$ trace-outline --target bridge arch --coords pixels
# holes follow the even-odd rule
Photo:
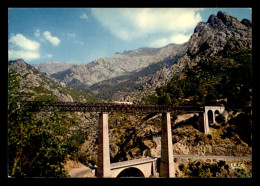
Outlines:
[[[224,112],[225,108],[224,106],[205,106],[204,115],[204,132],[206,135],[209,131],[209,123],[215,123],[215,119],[217,115]]]
[[[208,110],[207,114],[208,116],[208,121],[209,125],[211,123],[213,123],[214,118],[213,120],[214,116],[213,111],[212,110]]]
[[[124,177],[145,177],[143,172],[139,169],[134,167],[129,167],[131,168],[127,168],[121,171],[117,176],[117,178]]]

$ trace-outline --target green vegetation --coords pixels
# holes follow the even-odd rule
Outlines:
[[[9,69],[8,74],[8,172],[9,176],[16,177],[66,177],[67,174],[64,168],[64,163],[69,154],[73,160],[83,160],[85,158],[78,152],[80,144],[81,144],[85,141],[86,133],[81,130],[78,130],[79,119],[77,115],[73,113],[54,112],[40,113],[29,112],[25,106],[21,105],[21,101],[29,99],[37,101],[61,101],[58,97],[54,95],[52,91],[46,89],[41,85],[37,87],[33,86],[27,87],[20,87],[20,82],[24,80],[29,74],[22,76],[11,69]],[[74,90],[66,87],[62,87],[56,83],[45,77],[42,77],[45,83],[51,86],[55,86],[60,91],[68,91],[68,93],[74,93],[73,96],[80,96],[88,101],[88,97],[94,101],[96,100],[82,91]],[[71,127],[76,128],[76,130],[70,130]]]
[[[147,103],[167,104],[180,105],[199,105],[197,104],[207,105],[216,104],[218,100],[222,100],[222,103],[227,107],[237,107],[242,108],[252,105],[252,78],[251,74],[252,70],[252,54],[250,49],[232,53],[224,53],[217,56],[213,56],[202,59],[197,63],[199,64],[191,69],[186,70],[184,78],[176,79],[171,81],[164,86],[156,88],[157,95],[153,95],[149,96],[145,99]]]
[[[64,137],[67,131],[66,127],[62,125],[63,122],[58,114],[54,113],[49,116],[49,120],[38,119],[33,113],[29,112],[24,108],[19,106],[19,97],[9,97],[8,104],[8,135],[9,175],[17,177],[30,177],[34,176],[55,177],[65,177],[66,173],[63,168],[63,164],[67,153]]]
[[[251,170],[247,171],[243,168],[237,168],[233,170],[227,162],[222,160],[219,161],[214,163],[209,163],[197,160],[193,161],[195,162],[189,162],[188,165],[180,164],[178,168],[179,168],[180,171],[184,173],[185,177],[187,176],[193,178],[210,178],[214,177],[221,178],[248,178],[252,177],[252,175]]]

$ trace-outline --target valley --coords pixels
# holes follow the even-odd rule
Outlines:
[[[185,178],[220,177],[230,178],[239,177],[252,177],[252,132],[253,128],[252,111],[253,82],[252,77],[252,24],[247,20],[240,21],[222,11],[215,15],[211,15],[206,22],[200,22],[196,27],[189,41],[183,44],[172,44],[159,48],[141,48],[116,54],[110,58],[101,58],[87,64],[51,62],[35,66],[31,66],[22,59],[9,61],[8,70],[8,115],[9,175],[13,177],[62,177],[77,176],[72,170],[77,168],[82,177],[95,177],[98,163],[99,125],[99,112],[29,112],[21,106],[21,101],[70,102],[97,103],[111,103],[116,101],[129,102],[140,105],[202,106],[217,105],[225,107],[225,111],[217,114],[215,122],[213,122],[213,114],[206,113],[209,118],[209,133],[204,133],[204,127],[201,123],[201,117],[198,112],[190,113],[183,111],[181,113],[171,112],[172,151],[174,155],[175,177]],[[157,113],[130,113],[120,112],[109,112],[108,127],[110,158],[111,163],[126,161],[147,157],[161,157],[161,135],[162,115]],[[249,157],[242,159],[219,159],[214,156]],[[205,156],[203,159],[196,156]]]

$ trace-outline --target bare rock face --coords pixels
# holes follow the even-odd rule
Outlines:
[[[161,66],[159,65],[154,65],[159,63],[168,58],[168,54],[173,57],[178,57],[178,55],[183,53],[186,51],[187,45],[170,44],[166,46],[161,48],[140,48],[136,50],[126,51],[122,53],[116,53],[112,58],[105,57],[95,60],[91,63],[72,66],[66,70],[51,74],[50,76],[56,79],[61,82],[63,82],[67,85],[75,88],[86,89],[93,84],[97,83],[114,78],[118,77],[124,80],[125,76],[130,76],[131,80],[135,78],[136,74],[141,79],[149,74],[147,68],[151,66],[151,68],[159,68],[156,70],[159,70]],[[133,74],[133,76],[130,75]]]
[[[69,94],[72,93],[68,90],[69,89],[55,80],[50,78],[44,73],[41,72],[35,68],[35,67],[28,64],[22,59],[17,59],[9,62],[8,70],[13,70],[21,76],[21,78],[19,82],[20,87],[19,91],[21,92],[34,94],[25,99],[32,100],[34,100],[37,96],[38,98],[42,97],[47,96],[58,99],[61,101],[66,102],[73,102],[74,100],[72,95]],[[23,100],[26,97],[22,97]],[[83,101],[83,97],[81,100]]]
[[[252,26],[250,21],[244,18],[241,22],[235,18],[225,13],[220,11],[217,15],[211,15],[206,23],[201,22],[197,25],[191,38],[189,42],[187,54],[193,58],[197,55],[213,55],[222,50],[227,49],[233,50],[239,48],[252,47]]]
[[[237,50],[245,48],[252,48],[252,25],[250,21],[244,18],[241,22],[235,18],[225,13],[220,11],[215,15],[211,15],[206,23],[202,22],[198,23],[194,30],[194,32],[190,39],[187,43],[187,52],[183,56],[179,58],[177,62],[172,65],[169,72],[164,68],[154,74],[142,87],[144,89],[152,88],[155,89],[156,87],[164,85],[167,79],[171,79],[177,77],[181,77],[183,70],[188,68],[192,68],[197,65],[201,58],[204,57],[212,56],[222,51],[230,51]]]

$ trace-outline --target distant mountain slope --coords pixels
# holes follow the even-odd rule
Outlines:
[[[51,77],[56,79],[61,82],[64,82],[67,86],[78,88],[85,89],[94,84],[108,79],[124,75],[128,75],[130,73],[147,67],[152,64],[160,62],[169,56],[174,56],[186,49],[184,45],[171,44],[161,48],[140,48],[136,50],[128,51],[123,52],[125,53],[116,53],[113,57],[109,58],[106,57],[95,60],[88,64],[83,64],[72,67],[64,71],[56,73],[51,75]]]
[[[63,166],[69,157],[74,160],[78,161],[80,156],[79,153],[79,146],[88,138],[96,140],[97,136],[98,126],[97,114],[78,112],[32,112],[27,110],[27,108],[22,106],[21,101],[43,101],[48,102],[52,101],[61,102],[95,102],[99,101],[82,90],[78,90],[63,86],[58,82],[50,78],[32,66],[27,64],[23,59],[17,59],[19,60],[9,61],[8,70],[8,159],[8,175],[11,177],[65,177],[67,176]],[[94,150],[89,146],[88,150],[92,152]],[[89,156],[84,156],[89,158]]]
[[[50,61],[42,64],[33,65],[35,68],[42,72],[44,72],[49,75],[55,73],[66,70],[71,67],[75,65],[79,65],[79,63],[75,62],[70,63],[64,62],[54,61]]]
[[[91,86],[87,89],[87,91],[96,96],[102,99],[104,99],[110,101],[121,100],[121,101],[125,100],[129,93],[133,92],[134,91],[138,91],[144,83],[146,83],[158,70],[163,69],[164,71],[161,78],[166,79],[168,74],[168,57],[167,57],[156,63],[154,63],[144,68],[133,71],[125,75],[118,76],[113,78],[96,83]],[[186,43],[179,48],[179,52],[174,55],[169,56],[169,64],[170,66],[174,64],[185,53],[187,47]]]
[[[181,78],[187,70],[197,66],[198,62],[208,57],[217,55],[223,51],[237,51],[246,48],[252,48],[252,23],[245,18],[241,22],[235,18],[223,12],[218,12],[217,15],[211,15],[207,22],[202,22],[198,23],[194,30],[193,34],[188,42],[180,45],[170,44],[161,48],[140,48],[136,50],[132,50],[121,53],[116,53],[112,58],[101,58],[87,64],[76,65],[66,70],[57,73],[51,74],[51,77],[66,84],[67,86],[79,89],[86,90],[92,94],[106,100],[122,100],[128,97],[134,92],[140,95],[139,90],[151,90],[152,93],[158,87],[165,85],[170,79]],[[170,60],[170,68],[168,71],[168,56]]]
[[[56,101],[71,102],[75,101],[88,102],[93,102],[97,101],[96,99],[85,92],[80,90],[77,90],[63,86],[58,82],[48,77],[44,74],[32,66],[28,64],[22,59],[20,59],[9,62],[8,70],[9,74],[9,80],[12,79],[12,81],[19,83],[19,89],[11,89],[12,86],[12,82],[9,82],[9,94],[19,94],[21,100],[38,101]]]

